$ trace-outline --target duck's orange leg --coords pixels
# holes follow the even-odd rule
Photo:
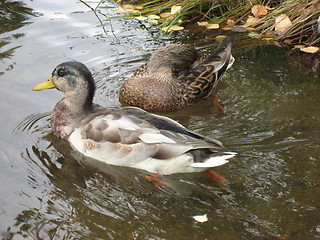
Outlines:
[[[205,173],[211,178],[217,182],[221,184],[225,184],[229,181],[222,176],[213,171],[207,169],[207,170],[204,171],[204,173]]]
[[[216,110],[220,112],[224,113],[226,112],[222,105],[219,103],[217,94],[215,93],[212,94],[213,100],[213,102]]]
[[[157,173],[155,174],[145,176],[145,178],[155,185],[155,186],[159,188],[163,188],[169,186],[169,183],[165,182],[166,181],[161,181],[158,179],[157,178],[162,176],[162,174]]]

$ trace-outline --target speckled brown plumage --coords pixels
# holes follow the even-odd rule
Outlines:
[[[135,71],[130,79],[123,83],[120,89],[120,99],[128,105],[137,106],[149,111],[172,111],[183,108],[189,105],[203,100],[209,97],[212,93],[217,83],[223,74],[231,65],[233,61],[231,54],[232,36],[223,41],[215,52],[207,57],[200,56],[195,48],[189,45],[171,44],[161,48],[153,53],[148,63],[144,64]]]

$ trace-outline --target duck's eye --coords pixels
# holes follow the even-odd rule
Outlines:
[[[64,69],[62,68],[57,71],[57,75],[60,77],[65,77],[63,76],[67,75],[67,71]]]

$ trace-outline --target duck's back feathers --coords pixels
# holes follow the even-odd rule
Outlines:
[[[197,62],[191,66],[187,71],[181,72],[180,76],[178,77],[179,81],[184,82],[188,87],[187,89],[188,103],[195,103],[203,100],[210,96],[224,73],[233,64],[234,60],[233,55],[232,57],[231,52],[233,37],[228,38],[224,39],[214,53],[208,56],[202,61]]]

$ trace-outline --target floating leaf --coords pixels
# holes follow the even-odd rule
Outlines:
[[[172,15],[177,13],[181,10],[181,6],[180,6],[175,5],[171,7],[171,13]]]
[[[219,28],[219,24],[209,24],[205,27],[207,27],[207,29],[218,29]]]
[[[137,16],[139,17],[134,17],[137,19],[141,21],[144,21],[148,19],[148,17],[142,16]]]
[[[254,32],[250,32],[248,35],[249,37],[254,38],[261,38],[261,35],[258,33]]]
[[[251,11],[254,16],[255,17],[257,18],[267,15],[268,11],[266,7],[262,5],[256,5],[252,7]]]
[[[165,27],[161,29],[164,31],[174,31],[183,30],[184,28],[184,27],[176,25],[172,25],[169,29],[169,27]]]
[[[307,47],[300,48],[301,51],[308,53],[315,53],[319,51],[319,47],[311,46]]]
[[[282,15],[277,16],[275,20],[275,31],[278,32],[282,33],[283,32],[287,30],[292,24],[292,23],[289,17],[285,14],[280,14]]]
[[[59,12],[55,13],[52,15],[50,17],[51,20],[59,20],[57,19],[62,20],[69,18],[67,16]]]
[[[208,221],[207,214],[203,214],[205,215],[199,215],[193,216],[193,218],[195,221],[203,223],[203,222],[207,222]]]
[[[171,12],[165,12],[163,13],[162,14],[161,12],[160,17],[165,18],[171,16]]]
[[[209,25],[209,23],[205,21],[203,22],[198,22],[196,23],[200,26],[205,26]]]

